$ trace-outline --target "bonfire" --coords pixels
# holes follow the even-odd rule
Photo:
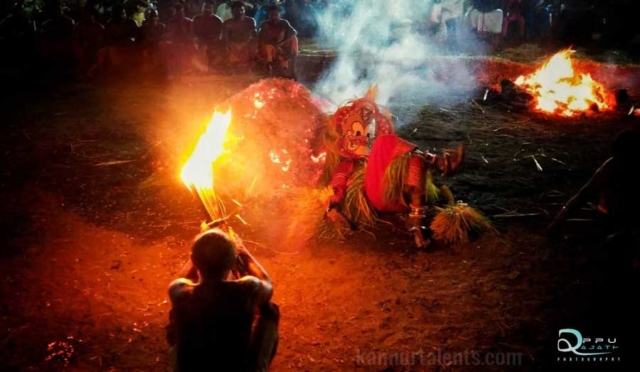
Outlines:
[[[614,105],[613,95],[609,92],[599,83],[592,78],[590,74],[576,72],[571,59],[571,50],[567,49],[559,52],[550,58],[537,70],[529,75],[518,77],[514,83],[532,95],[535,102],[535,109],[548,113],[557,114],[568,117],[587,112],[602,112],[611,110]]]

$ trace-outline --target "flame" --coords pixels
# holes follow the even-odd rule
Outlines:
[[[597,111],[605,111],[611,109],[611,98],[605,89],[588,74],[575,73],[570,56],[572,51],[568,49],[559,52],[553,56],[540,68],[532,74],[516,79],[515,84],[523,88],[533,95],[536,101],[536,109],[550,113],[557,113],[568,117],[597,108]]]
[[[227,131],[231,123],[231,110],[225,113],[214,112],[213,116],[207,127],[205,133],[199,138],[198,142],[191,155],[183,167],[181,173],[181,179],[189,189],[194,189],[202,201],[210,217],[214,219],[222,217],[224,213],[224,209],[216,195],[214,189],[214,176],[213,167],[214,163],[224,152],[225,139],[227,135]]]

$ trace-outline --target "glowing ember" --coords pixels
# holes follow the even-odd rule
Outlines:
[[[288,172],[290,168],[293,161],[290,158],[285,161],[282,158],[282,157],[275,152],[274,151],[270,151],[269,153],[269,157],[272,163],[277,164],[284,164],[284,166],[280,169],[284,172]],[[282,154],[287,155],[288,153],[286,149],[282,149],[281,152]]]
[[[612,108],[612,99],[605,89],[588,74],[575,73],[570,57],[571,50],[564,50],[554,55],[539,69],[529,76],[520,76],[514,83],[533,95],[536,101],[536,109],[550,113],[555,113],[565,116],[570,116],[590,110],[605,111]]]
[[[323,152],[316,156],[311,155],[311,160],[315,163],[323,162],[326,160],[326,156],[327,156],[326,152]]]
[[[182,168],[181,177],[182,180],[189,189],[193,188],[198,194],[210,216],[215,219],[221,217],[225,212],[214,191],[214,182],[213,165],[216,159],[223,154],[226,134],[231,122],[231,110],[226,113],[221,113],[215,112],[205,132],[200,138],[191,156]]]

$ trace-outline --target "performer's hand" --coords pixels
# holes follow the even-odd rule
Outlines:
[[[249,255],[249,251],[248,250],[242,241],[237,238],[236,242],[236,246],[237,254],[240,256],[245,256]]]

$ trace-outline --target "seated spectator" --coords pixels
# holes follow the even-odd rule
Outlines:
[[[204,51],[209,67],[220,65],[224,56],[224,49],[221,38],[223,24],[221,19],[213,13],[214,8],[213,3],[205,2],[202,6],[202,13],[193,18],[193,33],[196,39],[198,50]]]
[[[0,65],[5,66],[18,67],[23,68],[26,62],[30,61],[32,57],[32,50],[36,28],[34,21],[30,20],[22,2],[17,2],[6,17],[0,21],[0,48],[5,51],[5,55]]]
[[[160,23],[158,11],[154,9],[148,9],[146,13],[145,20],[139,30],[138,43],[142,51],[144,60],[144,64],[143,68],[146,70],[152,70],[161,66],[164,64],[163,57],[161,53],[160,44],[164,38],[166,27],[163,23]]]
[[[441,41],[448,41],[455,44],[457,28],[457,23],[463,14],[463,0],[442,0],[433,4],[430,12],[429,23],[430,34]]]
[[[185,17],[184,7],[181,3],[177,3],[173,9],[173,16],[167,21],[167,31],[166,40],[174,44],[190,44],[193,42],[192,31],[192,19]]]
[[[85,7],[83,14],[83,20],[79,22],[76,27],[74,41],[74,47],[77,63],[81,73],[85,73],[91,70],[97,63],[98,54],[104,43],[105,29],[103,25],[97,22],[98,14],[95,8],[91,7]]]
[[[107,24],[105,30],[105,44],[108,46],[121,46],[121,47],[133,45],[138,32],[138,26],[135,21],[127,17],[125,9],[120,6],[114,6],[112,9],[112,18]]]
[[[524,39],[525,23],[522,11],[522,0],[505,0],[503,8],[506,12],[503,23],[502,32],[503,37],[508,36],[512,23],[515,23],[517,28],[517,35],[520,40]]]
[[[149,7],[149,3],[145,0],[126,0],[125,3],[125,8],[127,15],[127,17],[135,21],[138,27],[142,26],[145,18],[145,13],[148,7]]]
[[[98,54],[98,72],[104,73],[110,70],[130,71],[138,67],[139,59],[139,55],[138,51],[135,47],[136,38],[138,35],[138,27],[135,21],[127,17],[125,9],[121,6],[114,6],[112,9],[112,18],[107,24],[105,28],[105,47],[100,50]]]
[[[40,33],[44,39],[53,41],[70,42],[73,38],[75,26],[75,21],[65,14],[65,10],[63,5],[61,2],[57,2],[53,7],[53,16],[42,23]]]
[[[286,14],[286,9],[282,6],[286,0],[268,0],[264,1],[260,1],[261,4],[256,11],[254,18],[256,21],[256,25],[260,25],[269,18],[269,8],[273,6],[279,6],[280,18],[284,18]]]
[[[183,372],[194,371],[267,371],[277,351],[278,339],[279,308],[272,303],[273,285],[267,272],[238,239],[233,240],[221,230],[210,230],[200,235],[193,244],[191,258],[176,280],[169,285],[169,296],[171,303],[170,322],[167,328],[167,339],[175,357],[174,370]]]
[[[35,22],[31,21],[25,11],[23,3],[16,3],[7,16],[0,21],[0,40],[4,41],[9,40],[26,39],[31,40],[36,30]]]
[[[295,63],[298,53],[298,46],[297,31],[292,27],[288,21],[280,18],[280,6],[272,4],[269,8],[269,19],[261,23],[258,35],[259,51],[259,57],[266,72],[271,75],[295,78]]]
[[[163,55],[167,64],[170,74],[174,75],[186,72],[192,69],[192,59],[196,54],[196,50],[193,41],[193,21],[185,16],[184,7],[180,2],[174,5],[173,15],[167,23],[165,41],[162,45]]]
[[[75,21],[66,15],[64,7],[61,2],[54,2],[52,5],[52,16],[42,23],[39,35],[39,55],[46,60],[55,61],[61,67],[71,67],[67,65],[72,61],[73,55],[72,43],[75,30]]]
[[[223,29],[223,38],[226,44],[226,48],[228,59],[227,61],[230,67],[235,70],[245,70],[250,68],[257,55],[257,40],[256,23],[254,19],[245,15],[245,4],[240,1],[235,1],[231,4],[233,16],[234,17],[224,22]]]
[[[474,0],[471,6],[466,13],[465,18],[473,30],[480,34],[491,34],[498,35],[502,33],[503,25],[503,12],[501,8],[501,4],[502,0]]]
[[[144,48],[157,48],[160,43],[163,39],[165,34],[166,26],[159,21],[159,15],[157,10],[153,9],[149,9],[146,14],[145,19],[139,31],[138,43]]]

